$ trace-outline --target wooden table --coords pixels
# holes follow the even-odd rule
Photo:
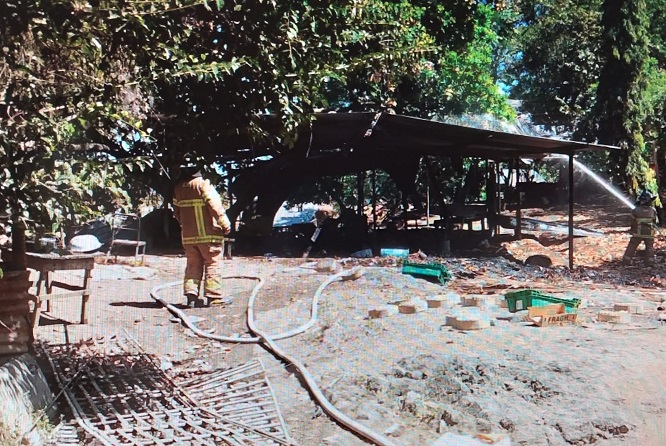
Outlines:
[[[47,304],[46,311],[50,311],[50,301],[82,296],[82,301],[80,319],[81,324],[87,324],[86,307],[90,294],[90,283],[95,263],[94,259],[100,254],[84,255],[62,255],[48,254],[26,253],[27,267],[37,271],[38,277],[35,284],[37,298],[33,320],[33,326],[37,326],[39,321],[41,302],[45,300]],[[51,274],[57,271],[69,271],[72,270],[84,270],[83,284],[71,284],[52,280]],[[69,291],[53,293],[54,288],[63,289]],[[41,296],[42,284],[45,288],[46,294]]]

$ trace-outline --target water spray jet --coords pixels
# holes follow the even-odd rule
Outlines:
[[[574,158],[573,159],[574,166],[587,175],[609,192],[621,201],[624,205],[633,210],[635,206],[626,196],[616,189],[609,183],[607,181],[591,170],[585,165]],[[569,157],[568,155],[552,154],[544,159],[555,158],[568,161]]]

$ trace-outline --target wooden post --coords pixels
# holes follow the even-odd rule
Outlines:
[[[373,225],[373,230],[376,231],[377,229],[377,215],[376,200],[377,196],[376,191],[376,170],[373,169],[372,174],[372,203]]]
[[[501,177],[502,172],[501,169],[501,161],[496,161],[496,182],[497,180],[496,187],[496,207],[495,209],[498,216],[501,214],[502,210],[501,206],[502,200],[501,186],[502,182]],[[501,226],[499,223],[499,219],[498,217],[495,229],[496,236],[501,233]]]
[[[574,269],[574,151],[572,150],[569,155],[569,164],[568,168],[569,178],[568,184],[569,194],[569,213],[568,217],[569,259],[569,269]]]
[[[429,175],[427,170],[427,168],[425,172],[426,180],[426,227],[430,227],[430,188]]]
[[[226,189],[227,199],[229,204],[226,210],[230,209],[234,204],[234,199],[232,189],[232,181],[233,177],[232,172],[233,172],[232,163],[228,162],[225,166],[227,174]],[[230,221],[232,232],[236,231],[238,219],[241,213],[237,213],[236,218],[232,221]]]
[[[357,215],[364,215],[364,188],[365,172],[360,170],[357,175],[357,191],[358,195],[357,208]]]
[[[522,203],[520,189],[520,158],[515,159],[516,183],[517,204],[516,215],[516,223],[515,236],[519,241],[522,237]]]
[[[408,228],[408,214],[407,216],[408,206],[407,197],[405,193],[401,192],[402,197],[403,215],[403,222],[405,230],[409,229]]]

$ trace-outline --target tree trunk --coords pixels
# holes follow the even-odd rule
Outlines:
[[[18,216],[18,212],[14,212],[12,218],[12,256],[11,269],[14,271],[23,271],[27,269],[26,255],[25,228]]]
[[[666,204],[666,150],[658,148],[655,154],[655,170],[658,187],[658,194],[661,204],[658,209],[660,227],[666,225],[666,212],[665,208]]]

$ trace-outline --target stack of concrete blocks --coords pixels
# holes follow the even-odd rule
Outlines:
[[[452,313],[446,316],[446,325],[461,330],[477,330],[491,327],[491,317],[486,313],[488,309],[497,308],[497,299],[495,295],[488,296],[484,295],[473,295],[461,296],[453,292],[431,296],[424,299],[414,298],[395,304],[386,304],[369,311],[369,319],[382,318],[392,316],[396,314],[415,314],[429,310],[446,309]]]

